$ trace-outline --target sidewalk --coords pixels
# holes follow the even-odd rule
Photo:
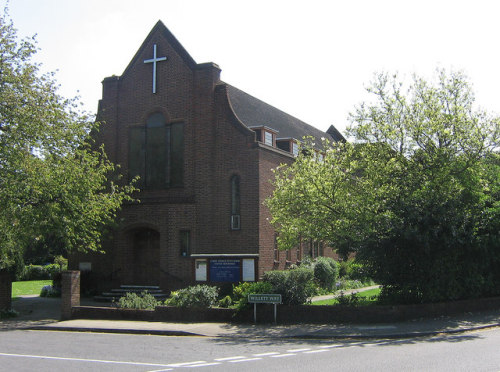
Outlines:
[[[452,334],[500,326],[500,311],[493,311],[477,313],[470,313],[432,319],[421,319],[412,321],[387,324],[328,324],[324,325],[310,324],[287,325],[206,323],[180,323],[128,321],[95,320],[77,319],[59,322],[60,312],[60,299],[33,297],[26,297],[16,300],[13,304],[13,308],[20,312],[19,317],[0,321],[0,332],[21,329],[61,331],[71,331],[117,333],[187,336],[198,336],[228,338],[310,338],[314,339],[381,338],[401,338],[418,337],[445,334]],[[81,305],[92,305],[91,301],[83,300]]]

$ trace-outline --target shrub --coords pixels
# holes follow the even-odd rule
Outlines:
[[[32,264],[25,266],[24,272],[21,276],[21,277],[23,281],[38,280],[46,280],[50,279],[50,274],[46,271],[45,271],[43,266],[39,265],[30,265]]]
[[[58,288],[60,290],[62,287],[62,274],[63,273],[59,272],[52,275],[52,285],[54,288]]]
[[[300,267],[296,269],[281,271],[269,271],[264,274],[264,280],[271,284],[273,293],[281,294],[283,303],[289,305],[303,304],[316,293],[316,287],[314,283],[314,273],[312,269],[308,267]]]
[[[314,259],[310,256],[305,256],[302,260],[299,266],[302,267],[306,267],[313,268],[314,266]]]
[[[166,305],[179,307],[200,308],[209,308],[215,305],[218,297],[218,288],[213,286],[203,285],[195,285],[197,286],[192,286],[176,291],[172,292],[170,297],[165,302]]]
[[[337,302],[338,300],[339,305],[348,306],[357,306],[359,303],[359,297],[357,296],[357,292],[354,292],[349,295],[345,295],[343,291],[341,291],[340,296],[337,297]]]
[[[67,270],[68,266],[68,259],[65,258],[61,255],[54,257],[54,264],[60,265],[59,266],[61,271]]]
[[[364,265],[355,259],[349,259],[340,263],[339,272],[339,276],[347,280],[358,280],[362,282],[370,281],[369,275]]]
[[[161,303],[155,299],[153,295],[149,294],[147,291],[143,291],[140,295],[133,293],[126,293],[126,295],[120,298],[118,302],[118,307],[128,309],[134,309],[153,310]]]
[[[231,296],[227,295],[218,302],[218,307],[225,308],[229,308],[233,303]]]
[[[327,257],[318,257],[315,263],[314,268],[314,276],[320,287],[328,290],[332,290],[335,284],[338,277],[338,265],[336,261],[331,258]]]
[[[59,297],[61,296],[61,292],[60,288],[57,288],[53,286],[47,285],[43,287],[40,293],[40,297]]]
[[[43,270],[47,273],[50,279],[53,279],[54,275],[60,273],[61,271],[61,267],[57,264],[49,264],[43,266]]]
[[[236,309],[241,310],[248,307],[248,294],[259,294],[272,293],[273,289],[271,284],[262,280],[261,282],[243,282],[238,285],[233,287],[233,294],[232,299]]]
[[[61,272],[61,266],[57,264],[50,264],[42,266],[43,265],[34,265],[30,264],[30,265],[25,266],[21,273],[20,272],[19,279],[22,281],[40,280],[44,280],[53,279],[55,275]]]
[[[4,319],[16,317],[20,314],[19,313],[13,309],[2,309],[4,310],[0,310],[0,319]]]

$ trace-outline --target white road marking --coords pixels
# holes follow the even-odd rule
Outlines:
[[[235,360],[229,361],[229,363],[235,363],[246,362],[251,361],[260,360],[263,358],[257,357],[255,358],[250,358]]]
[[[194,362],[188,362],[182,363],[168,364],[165,366],[172,367],[181,367],[190,366],[194,365],[208,363],[205,361],[196,361]]]
[[[222,358],[213,359],[216,361],[229,361],[239,359],[244,359],[247,357],[243,356],[236,356],[232,357],[228,357]]]
[[[312,350],[304,352],[306,354],[310,354],[317,353],[326,352],[329,350],[325,349],[319,349],[317,350]]]
[[[312,350],[309,348],[304,348],[300,349],[295,349],[287,350],[288,353],[305,352],[306,351]]]
[[[291,353],[287,353],[289,354],[283,354],[273,355],[270,357],[274,358],[278,358],[285,357],[294,356],[298,354]]]
[[[192,368],[203,367],[216,365],[220,365],[222,363],[218,362],[211,362],[211,363],[193,364],[185,365],[181,367],[186,368]]]
[[[257,357],[261,357],[277,355],[281,353],[275,352],[266,352],[268,353],[253,354],[253,356]]]
[[[58,357],[39,355],[10,354],[6,353],[0,353],[0,356],[13,357],[27,358],[46,359],[54,360],[75,361],[85,362],[102,363],[115,364],[136,365],[149,366],[166,367],[170,367],[173,365],[167,364],[148,363],[140,362],[118,361],[106,360],[94,359],[74,358],[62,357]]]
[[[328,345],[320,346],[321,349],[325,349],[336,348],[342,347],[342,345],[336,344],[334,345]]]

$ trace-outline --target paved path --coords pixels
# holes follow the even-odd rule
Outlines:
[[[442,333],[456,333],[493,327],[500,327],[500,310],[476,313],[467,313],[454,316],[441,317],[430,319],[418,319],[413,321],[378,324],[327,324],[323,325],[311,324],[286,325],[210,323],[178,323],[134,321],[92,320],[79,319],[60,321],[60,299],[56,298],[24,297],[13,302],[13,308],[19,312],[19,317],[0,321],[0,332],[21,329],[43,329],[63,331],[104,332],[168,335],[182,335],[235,338],[401,338],[434,335]],[[81,305],[96,305],[100,306],[104,304],[83,299]]]

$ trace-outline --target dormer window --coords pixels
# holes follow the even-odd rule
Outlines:
[[[276,147],[276,138],[278,131],[275,130],[271,128],[264,126],[261,126],[257,127],[250,127],[250,129],[254,130],[256,133],[256,137],[257,141],[261,142],[267,145],[272,147]]]
[[[293,138],[289,137],[290,138],[280,138],[276,139],[276,147],[280,149],[288,152],[294,155],[295,157],[299,155],[299,145],[297,140]]]

